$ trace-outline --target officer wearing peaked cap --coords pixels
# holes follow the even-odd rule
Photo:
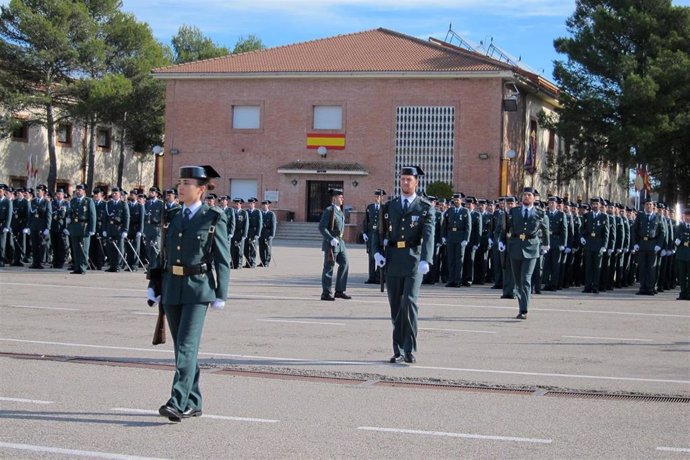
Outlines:
[[[228,291],[230,267],[225,214],[217,207],[210,207],[201,200],[207,190],[213,186],[211,180],[219,176],[211,166],[185,166],[180,169],[178,189],[183,206],[166,212],[161,254],[152,265],[152,276],[146,298],[154,302],[159,301],[166,314],[175,353],[175,370],[169,399],[159,410],[159,414],[174,422],[202,415],[202,397],[199,385],[200,371],[198,363],[198,351],[207,309],[223,309]],[[160,286],[155,281],[156,273],[160,274]]]
[[[532,276],[538,257],[548,251],[550,242],[548,231],[549,225],[548,218],[542,210],[534,206],[535,196],[533,187],[524,187],[522,195],[522,205],[511,209],[507,213],[507,220],[505,238],[499,241],[499,250],[508,252],[512,272],[515,282],[515,291],[518,299],[519,309],[516,319],[526,319],[531,295],[531,288]]]
[[[0,267],[4,267],[6,258],[6,247],[12,247],[11,240],[11,225],[13,213],[13,205],[12,200],[5,195],[9,193],[8,188],[6,184],[0,184]],[[10,241],[9,245],[7,244],[8,240]]]
[[[425,172],[418,166],[406,166],[401,169],[400,183],[401,195],[384,204],[381,231],[374,233],[373,246],[377,251],[375,255],[377,266],[386,266],[386,285],[393,326],[393,355],[388,361],[392,363],[416,363],[414,353],[417,349],[417,328],[418,309],[417,300],[423,276],[429,272],[433,258],[434,246],[435,210],[431,203],[415,193],[420,178]]]
[[[324,262],[321,281],[322,285],[321,300],[332,301],[336,298],[347,299],[351,298],[346,292],[349,269],[349,264],[346,246],[342,238],[345,227],[345,219],[342,207],[344,201],[342,189],[332,189],[328,191],[331,196],[331,205],[324,210],[319,225],[319,230],[322,236],[322,250],[324,254]],[[335,295],[331,291],[333,283],[333,270],[336,263],[338,264],[335,286]]]
[[[371,245],[373,233],[378,232],[381,219],[382,196],[386,196],[386,191],[380,188],[373,191],[374,202],[368,205],[365,211],[362,236],[365,242],[366,247],[366,251],[368,255],[368,277],[366,281],[367,284],[379,284],[379,273],[376,268],[374,258],[374,251]]]
[[[47,189],[46,185],[41,184],[36,187],[36,197],[29,202],[29,229],[31,237],[32,251],[32,265],[28,268],[39,269],[43,269],[42,265],[45,254],[46,240],[49,235],[52,222],[52,207],[50,202],[45,196]]]
[[[591,212],[584,215],[582,224],[580,237],[584,252],[585,280],[584,293],[599,293],[602,261],[602,254],[606,252],[610,236],[610,230],[607,215],[600,208],[603,200],[599,197],[593,197],[590,201]]]
[[[70,274],[85,274],[88,267],[88,255],[90,252],[91,237],[96,234],[97,210],[95,204],[92,198],[86,196],[86,185],[82,184],[78,184],[75,189],[75,194],[70,203],[67,224],[67,234],[70,238],[70,247],[72,252],[73,262],[73,270]]]
[[[271,201],[269,200],[265,200],[261,202],[262,208],[261,212],[262,216],[262,227],[259,239],[259,248],[260,266],[265,267],[269,267],[272,257],[272,241],[276,234],[277,228],[277,219],[275,213],[270,209]]]
[[[127,236],[127,232],[129,228],[130,214],[128,205],[120,199],[121,190],[117,187],[111,188],[111,199],[105,203],[103,216],[104,222],[102,233],[107,250],[109,265],[108,272],[117,272],[125,265],[124,253],[124,241]]]
[[[160,247],[160,235],[164,209],[164,204],[160,197],[160,189],[156,186],[149,187],[149,195],[144,206],[144,225],[143,238],[145,247],[146,259],[149,263],[157,257]]]
[[[684,209],[680,223],[675,227],[674,236],[674,247],[676,248],[675,261],[678,277],[678,282],[680,286],[680,293],[677,300],[690,300],[690,207]]]
[[[448,269],[448,282],[445,287],[460,287],[462,282],[464,265],[465,249],[469,242],[472,232],[473,220],[469,210],[463,207],[461,201],[466,196],[459,192],[453,195],[453,206],[448,209],[445,213],[442,222],[442,243],[446,245],[446,253]]]
[[[257,198],[253,197],[248,199],[249,206],[246,211],[248,222],[248,227],[247,238],[245,244],[245,257],[246,261],[245,268],[255,268],[257,256],[257,240],[259,237],[263,226],[262,217],[262,213],[256,208]]]
[[[69,202],[64,199],[65,192],[63,188],[58,188],[55,194],[55,198],[51,202],[52,219],[50,235],[51,248],[53,253],[52,262],[52,267],[60,269],[64,266],[67,248],[65,231],[67,222],[66,222],[69,212]]]
[[[639,275],[639,280],[640,286],[637,295],[655,295],[654,288],[656,283],[657,265],[657,255],[661,250],[665,241],[666,236],[664,226],[660,218],[655,211],[655,202],[649,199],[644,202],[644,210],[638,214],[632,229],[633,250],[638,253]]]
[[[231,242],[231,248],[232,268],[241,269],[243,265],[244,250],[245,242],[249,228],[249,221],[246,212],[242,207],[245,199],[239,198],[233,198],[235,222],[235,227]]]

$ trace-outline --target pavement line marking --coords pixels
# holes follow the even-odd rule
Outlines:
[[[566,338],[589,339],[603,340],[626,341],[649,342],[653,342],[653,339],[647,339],[625,338],[621,338],[603,337],[581,336],[562,336],[562,338]]]
[[[76,308],[56,307],[37,306],[27,305],[1,305],[0,307],[11,308],[20,308],[31,309],[54,310],[75,311],[79,311],[81,310]]]
[[[25,403],[40,404],[52,404],[55,402],[53,401],[36,400],[30,399],[16,398],[4,397],[0,397],[0,401],[17,402]]]
[[[570,374],[550,373],[511,371],[484,369],[455,368],[445,367],[421,366],[415,365],[412,367],[422,369],[466,372],[498,374],[519,375],[550,377],[572,378],[585,379],[592,379],[630,381],[642,382],[667,383],[690,384],[690,380],[653,379],[631,377],[597,376],[581,374]]]
[[[300,358],[292,358],[265,356],[229,354],[210,352],[201,352],[200,350],[199,355],[215,356],[231,358],[255,360],[265,360],[289,362],[297,364],[316,364],[353,365],[363,366],[376,365],[381,363],[364,362],[360,361],[315,360]],[[49,345],[103,349],[165,353],[172,354],[175,350],[169,349],[142,348],[85,344],[27,340],[7,338],[0,338],[0,341]]]
[[[158,316],[159,314],[160,313],[146,312],[133,312],[131,313],[135,315],[152,316]]]
[[[690,318],[690,315],[665,314],[657,313],[624,312],[592,310],[579,310],[563,309],[541,308],[536,307],[530,309],[531,312],[538,311],[550,312],[583,313],[608,314],[617,315],[655,317]],[[515,310],[515,306],[508,307],[489,305],[478,305],[456,304],[444,304],[430,302],[432,303],[425,303],[425,306],[435,306],[452,307],[473,308],[490,309]]]
[[[107,459],[120,460],[163,460],[149,457],[132,456],[105,452],[89,451],[69,449],[53,447],[23,444],[0,442],[0,448],[21,450],[45,453],[52,453],[61,454],[69,456],[75,456]]]
[[[213,415],[204,413],[202,416],[205,420],[207,418],[214,419],[236,421],[246,422],[267,423],[279,423],[279,420],[269,419],[255,418],[241,417],[227,416]],[[159,416],[159,412],[152,410],[148,410],[129,408],[111,408],[110,410],[118,412],[129,412],[145,414],[151,414]]]
[[[344,323],[322,322],[312,321],[284,320],[274,319],[256,319],[256,321],[263,322],[289,323],[305,324],[324,325],[343,326],[347,325]]]
[[[655,449],[659,451],[678,452],[682,453],[689,452],[690,452],[690,448],[680,448],[668,447],[660,446],[662,447],[658,447]]]
[[[359,430],[408,434],[413,434],[439,436],[472,439],[504,441],[546,444],[552,443],[551,439],[528,438],[488,435],[484,435],[464,433],[445,432],[433,431],[424,431],[420,430],[402,429],[379,427],[358,427]]]
[[[664,383],[690,384],[689,380],[651,379],[628,377],[595,376],[587,375],[509,371],[485,369],[473,369],[442,367],[422,366],[414,365],[415,368],[435,370],[457,371],[464,372],[505,374],[571,378],[613,380]],[[383,363],[377,362],[322,360],[312,360],[308,359],[262,356],[229,354],[208,352],[199,352],[199,355],[216,356],[242,359],[259,360],[269,360],[287,362],[298,364],[348,365],[369,366],[375,366]],[[0,341],[37,344],[104,349],[166,353],[171,354],[174,350],[147,348],[124,347],[100,345],[25,340],[8,338],[0,338]]]
[[[432,328],[426,328],[420,327],[417,329],[422,330],[434,331],[455,332],[480,333],[487,334],[495,334],[498,332],[492,331],[470,330],[458,329],[454,329]]]
[[[85,286],[81,285],[51,284],[40,284],[41,287],[69,288],[85,289],[104,290],[127,291],[136,292],[141,293],[141,289],[132,289],[116,287],[104,287],[87,285]],[[35,287],[35,284],[29,283],[6,282],[2,282],[0,285],[9,285],[24,286]]]

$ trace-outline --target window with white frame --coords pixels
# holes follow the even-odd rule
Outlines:
[[[396,112],[396,136],[395,159],[395,171],[400,171],[401,167],[409,165],[416,165],[421,167],[426,174],[420,178],[419,190],[424,191],[427,184],[439,181],[452,184],[453,176],[455,136],[455,106],[398,106]],[[400,193],[400,185],[397,177],[393,186],[396,195]]]
[[[232,108],[232,129],[261,129],[261,107],[257,105],[234,105]]]
[[[343,110],[342,106],[331,106],[319,105],[313,107],[313,129],[318,130],[341,130],[343,125]]]

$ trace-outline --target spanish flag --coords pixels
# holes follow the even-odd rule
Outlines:
[[[345,149],[345,134],[331,134],[311,133],[307,133],[307,140],[306,144],[308,149],[317,149],[322,146],[332,150],[341,150]]]

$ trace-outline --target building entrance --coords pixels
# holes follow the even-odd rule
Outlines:
[[[343,181],[307,181],[307,212],[306,216],[308,222],[319,222],[325,208],[330,205],[331,197],[329,193],[328,194],[329,189],[343,189]]]

